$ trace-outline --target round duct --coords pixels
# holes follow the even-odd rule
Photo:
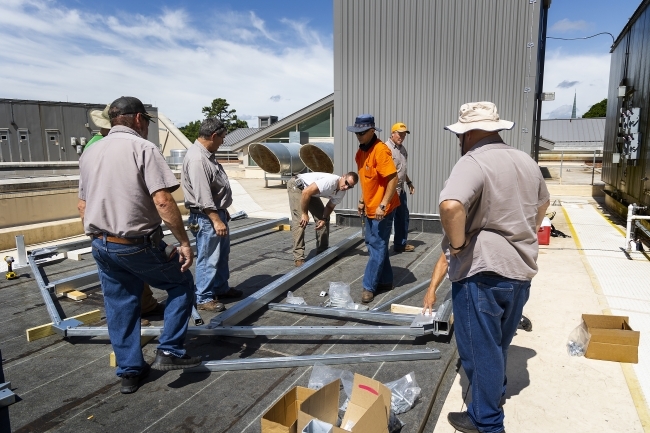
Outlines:
[[[325,142],[316,142],[314,143],[308,143],[302,146],[301,146],[299,154],[301,159],[307,168],[314,172],[334,173],[334,167],[333,161],[334,155],[334,144]]]
[[[299,155],[301,145],[298,143],[279,143],[275,142],[271,143],[267,142],[265,143],[254,143],[249,146],[249,154],[255,163],[267,173],[290,174],[300,173],[306,168]]]
[[[188,150],[184,149],[173,149],[171,150],[170,151],[170,155],[167,159],[168,164],[178,165],[182,165],[183,163],[184,158]]]

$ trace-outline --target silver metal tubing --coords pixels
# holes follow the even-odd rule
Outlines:
[[[61,323],[61,319],[53,301],[51,293],[52,285],[46,285],[34,256],[30,255],[28,260],[33,276],[37,283],[40,290],[49,315],[53,324],[57,325]]]
[[[270,310],[304,314],[318,315],[323,316],[346,318],[354,320],[363,320],[384,322],[386,321],[390,322],[409,323],[413,322],[413,315],[401,314],[396,314],[384,312],[372,311],[363,311],[340,308],[334,308],[311,306],[272,303],[268,305]]]
[[[192,309],[191,316],[196,327],[204,324],[204,322],[202,318],[198,312],[195,306],[193,304]]]
[[[317,362],[327,365],[368,363],[377,362],[387,362],[417,360],[435,360],[440,359],[441,355],[438,349],[417,349],[388,352],[371,352],[359,353],[298,356],[266,358],[258,358],[238,359],[204,362],[201,366],[185,369],[184,372],[200,373],[201,372],[245,370],[312,366]]]
[[[451,296],[451,290],[447,295],[445,300],[436,313],[434,320],[434,329],[433,333],[436,335],[449,335],[453,321],[453,306]]]
[[[432,333],[432,329],[426,328],[414,328],[407,326],[351,326],[347,327],[337,326],[222,326],[211,328],[201,326],[197,327],[188,327],[187,335],[246,337],[286,335],[301,336],[337,335],[388,336],[420,336]],[[108,336],[108,327],[84,327],[80,326],[66,329],[65,336],[72,337],[89,337]],[[164,327],[157,326],[141,327],[141,336],[160,336]]]
[[[403,293],[383,303],[378,305],[371,309],[371,311],[385,311],[390,309],[391,304],[396,303],[409,298],[414,295],[420,292],[428,287],[430,283],[430,279],[420,283]]]
[[[28,266],[27,254],[24,239],[24,235],[20,234],[15,236],[17,252],[17,260],[15,268]]]
[[[304,279],[316,272],[338,256],[362,242],[363,240],[360,236],[360,232],[356,232],[336,245],[327,249],[327,250],[304,263],[301,267],[297,267],[273,282],[244,299],[235,305],[212,319],[208,327],[214,327],[226,325],[235,325],[253,313],[266,305],[271,301]]]
[[[94,269],[94,270],[77,275],[65,278],[52,282],[51,285],[54,286],[54,293],[58,294],[77,289],[84,286],[91,284],[95,284],[99,283],[99,280],[97,268]]]
[[[235,230],[230,233],[230,240],[232,241],[263,231],[273,228],[279,225],[284,224],[289,222],[289,218],[281,218],[273,220],[266,221],[244,227],[240,229]]]

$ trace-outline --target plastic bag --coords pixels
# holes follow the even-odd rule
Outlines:
[[[354,377],[353,373],[349,371],[329,367],[321,363],[315,363],[308,384],[308,388],[317,390],[337,379],[340,379],[344,390],[348,397],[351,395]]]
[[[341,308],[347,308],[348,303],[354,303],[354,302],[350,294],[350,287],[348,284],[341,282],[330,282],[329,293],[329,299],[332,307]]]
[[[294,297],[292,291],[288,291],[286,301],[287,304],[296,305],[307,305],[303,297]]]
[[[369,306],[367,305],[351,302],[347,304],[346,308],[349,309],[361,311],[365,311],[369,310]]]
[[[391,410],[390,413],[388,425],[388,429],[389,433],[395,433],[400,432],[403,427],[404,427],[405,423],[403,422],[398,418],[393,410]]]
[[[586,323],[585,325],[584,320],[580,325],[575,328],[570,334],[567,343],[567,353],[571,356],[583,356],[586,352],[591,336],[587,330]]]
[[[416,382],[414,372],[411,372],[400,379],[385,384],[391,391],[391,409],[397,414],[404,413],[412,408],[421,391]]]

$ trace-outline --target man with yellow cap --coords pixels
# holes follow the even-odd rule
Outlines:
[[[392,154],[392,158],[396,167],[398,180],[396,189],[396,193],[399,197],[400,201],[400,206],[396,208],[394,219],[394,233],[393,250],[397,253],[414,251],[414,246],[407,243],[408,230],[409,226],[409,211],[407,207],[407,196],[405,190],[405,185],[408,186],[411,195],[414,193],[415,189],[407,173],[407,163],[408,153],[403,144],[406,137],[410,132],[404,123],[399,122],[392,125],[390,138],[385,142]]]
[[[458,123],[444,127],[458,137],[462,156],[453,169],[440,194],[439,203],[444,236],[441,246],[448,265],[448,276],[451,281],[456,343],[462,366],[468,378],[472,394],[472,400],[465,412],[449,412],[448,421],[456,430],[467,433],[504,433],[504,413],[499,402],[506,392],[506,365],[508,349],[522,316],[523,308],[528,299],[532,279],[537,273],[538,242],[537,233],[549,204],[549,193],[537,163],[527,154],[503,143],[498,131],[513,129],[514,123],[500,118],[494,103],[476,102],[461,105]],[[435,303],[435,286],[446,266],[439,261],[432,276],[432,282],[424,301],[425,310]]]

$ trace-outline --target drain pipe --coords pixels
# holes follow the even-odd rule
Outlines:
[[[650,220],[650,216],[634,215],[638,211],[643,211],[647,210],[647,206],[638,206],[635,204],[630,204],[628,207],[627,221],[626,232],[626,241],[625,250],[630,253],[631,249],[631,245],[633,228],[633,220]]]

